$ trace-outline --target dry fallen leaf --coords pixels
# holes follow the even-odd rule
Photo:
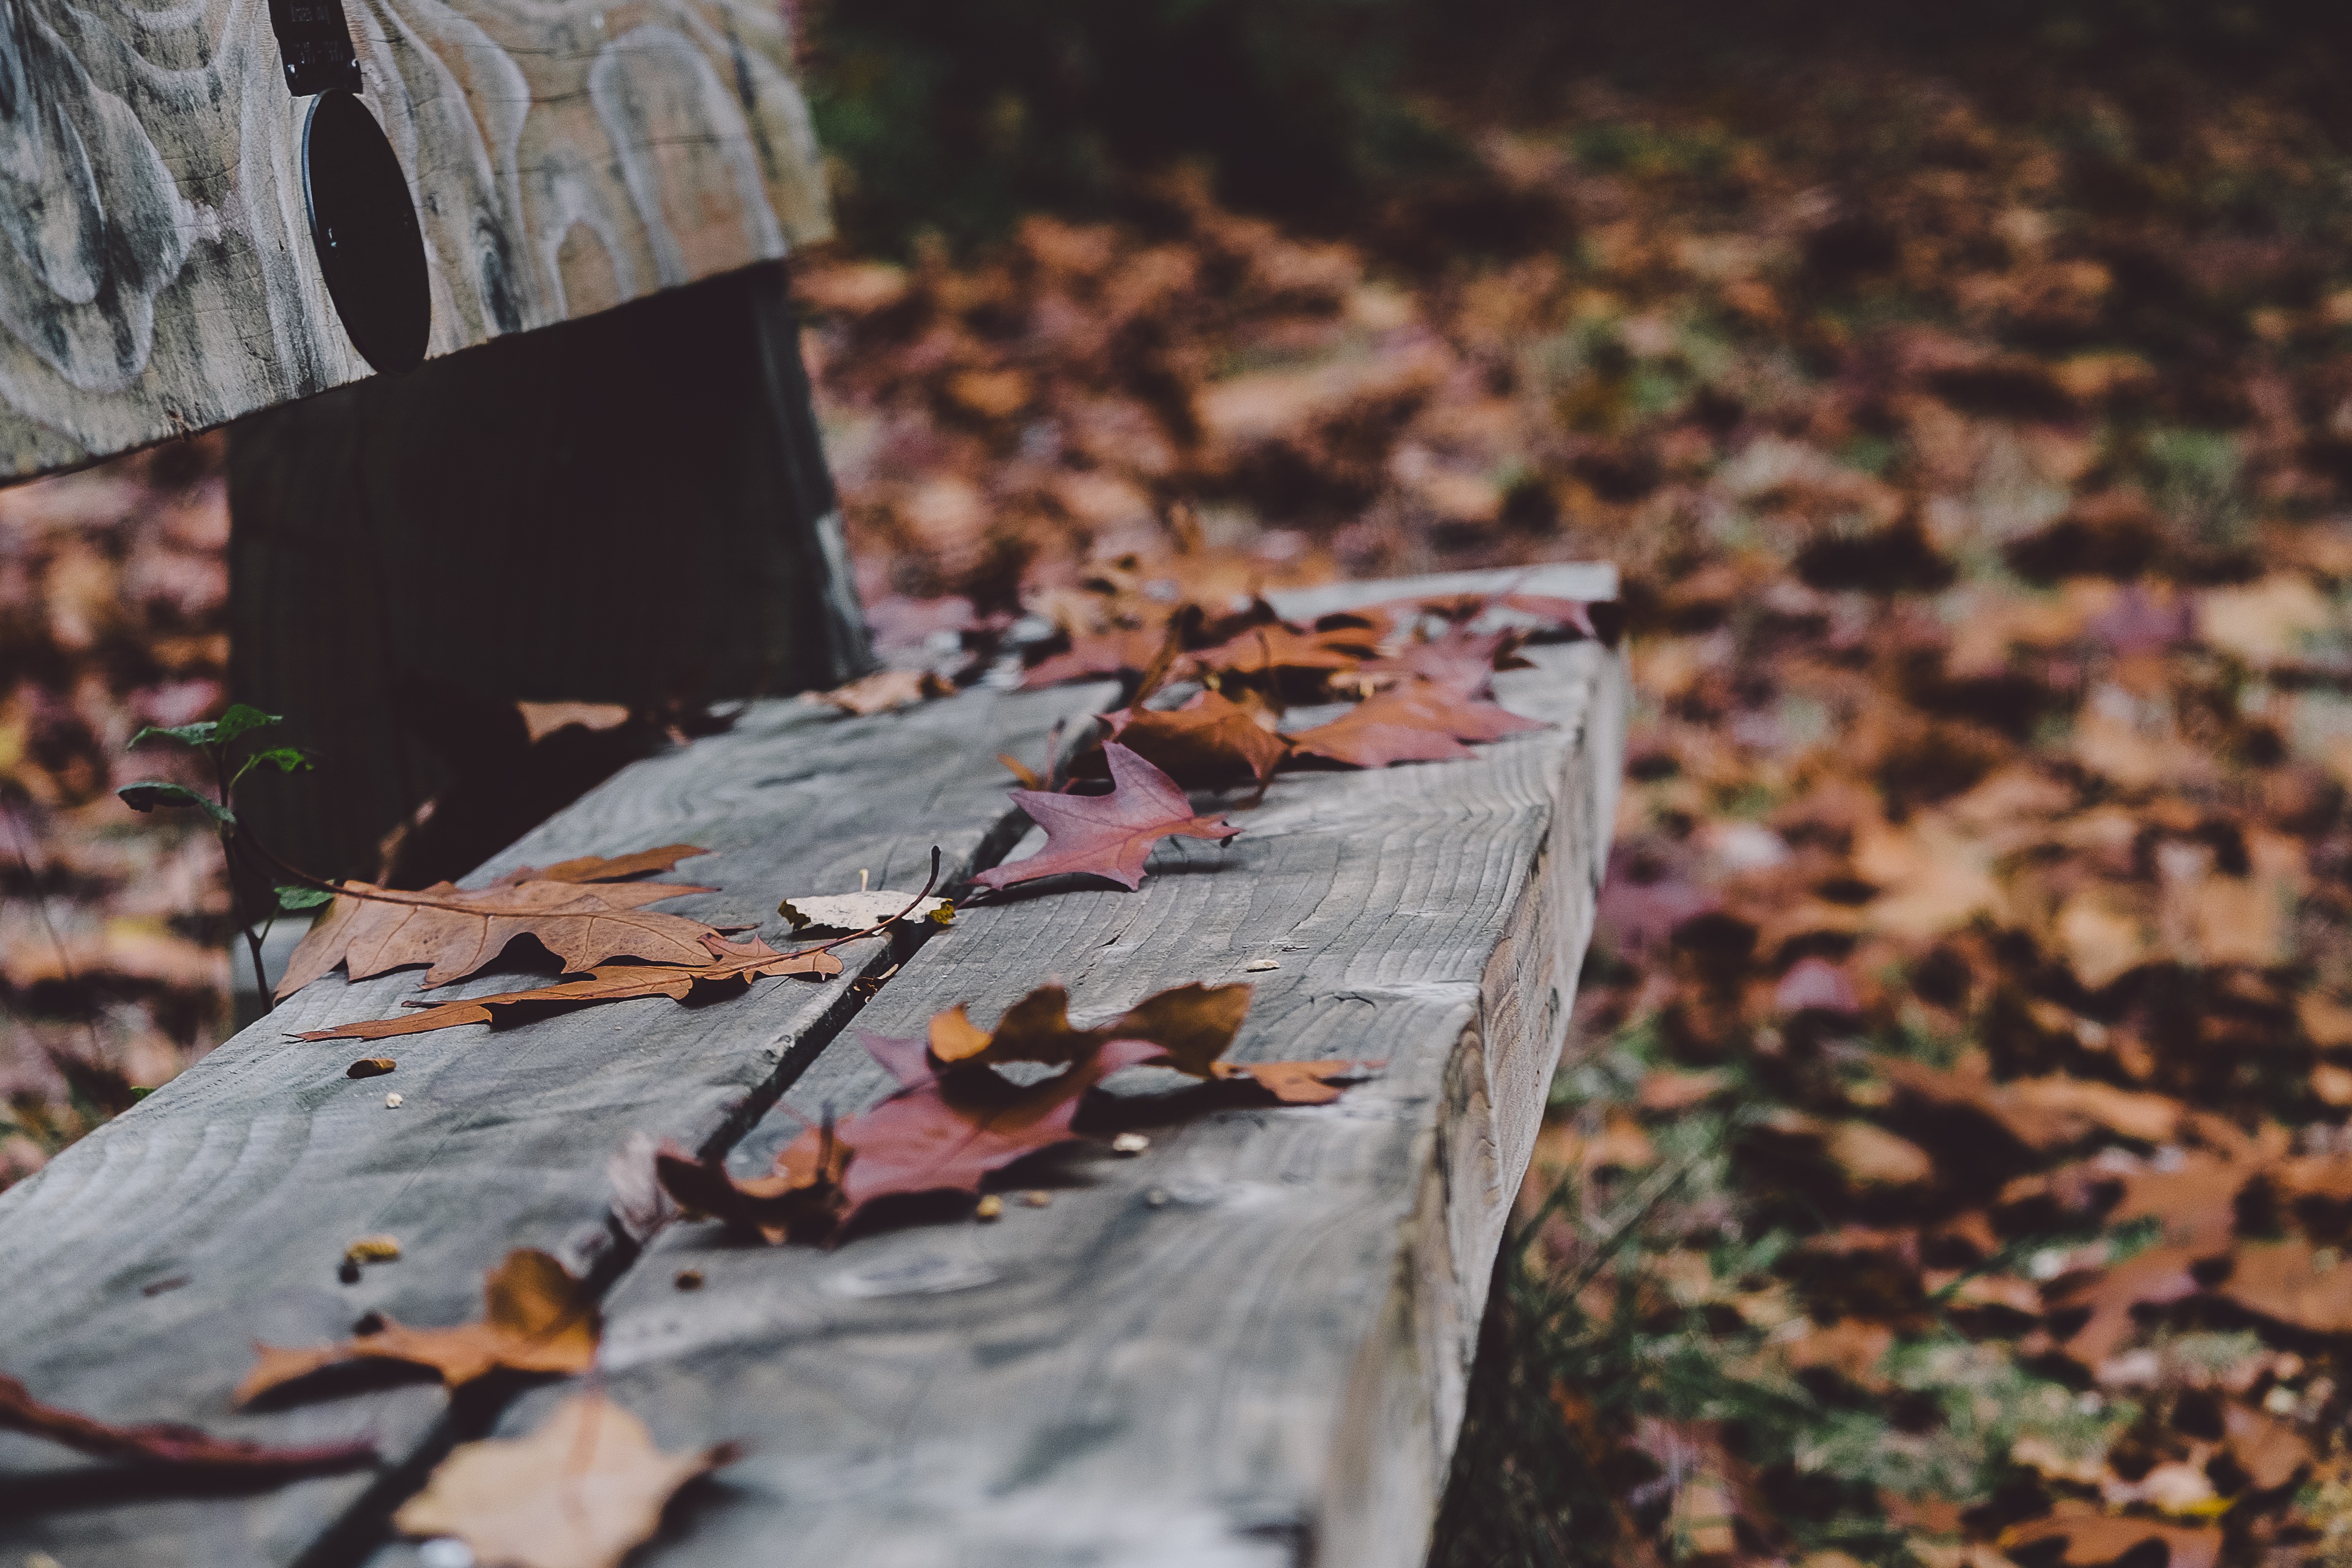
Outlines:
[[[412,1537],[457,1536],[471,1549],[478,1568],[616,1568],[628,1552],[655,1533],[667,1501],[684,1484],[735,1458],[734,1445],[719,1445],[691,1454],[666,1455],[656,1448],[645,1425],[635,1415],[598,1394],[566,1398],[531,1435],[519,1439],[487,1439],[460,1444],[436,1468],[423,1490],[402,1505],[393,1519],[396,1529]]]
[[[856,716],[867,716],[917,705],[931,698],[953,695],[954,686],[930,671],[883,670],[816,695],[813,699]]]
[[[1068,1022],[1066,991],[1055,985],[1038,988],[1010,1006],[992,1031],[974,1026],[961,1004],[933,1017],[925,1040],[862,1036],[866,1050],[900,1084],[899,1092],[860,1116],[804,1131],[779,1157],[775,1175],[745,1179],[676,1148],[663,1150],[656,1164],[663,1187],[685,1207],[760,1233],[772,1242],[822,1239],[879,1198],[942,1190],[975,1193],[984,1177],[1024,1157],[1076,1138],[1071,1124],[1087,1092],[1114,1072],[1134,1065],[1162,1065],[1210,1081],[1244,1081],[1277,1103],[1320,1104],[1338,1099],[1343,1080],[1360,1077],[1380,1064],[1342,1061],[1234,1064],[1218,1060],[1232,1042],[1249,1005],[1250,986],[1191,984],[1158,993],[1106,1025],[1078,1030]],[[1017,1084],[994,1070],[1010,1063],[1047,1065],[1063,1071],[1029,1085]]]
[[[1150,849],[1161,838],[1176,835],[1222,841],[1241,832],[1218,817],[1196,815],[1184,793],[1167,775],[1126,747],[1112,741],[1103,747],[1115,788],[1108,796],[1078,796],[1024,790],[1007,791],[1011,798],[1046,831],[1047,844],[1031,858],[981,872],[972,880],[993,890],[1055,874],[1078,873],[1102,876],[1132,891],[1139,886]]]
[[[299,946],[275,994],[280,1000],[342,964],[355,980],[411,965],[430,965],[422,985],[430,989],[486,967],[517,938],[531,936],[562,962],[565,973],[582,973],[612,957],[625,956],[657,962],[688,965],[705,960],[700,940],[715,931],[698,921],[641,910],[640,905],[714,889],[683,884],[604,882],[575,862],[552,869],[569,874],[505,882],[470,892],[445,883],[418,892],[395,891],[352,882]],[[639,856],[597,865],[628,867],[615,875],[647,868]],[[660,854],[700,853],[681,848]]]
[[[2048,1293],[2053,1312],[2087,1307],[2091,1315],[2064,1343],[2067,1353],[2094,1369],[2107,1360],[2137,1328],[2134,1308],[2168,1304],[2198,1293],[2202,1287],[2192,1270],[2205,1256],[2187,1247],[2155,1247],[2083,1281],[2059,1281],[2059,1288]]]
[[[235,1394],[239,1405],[330,1365],[367,1359],[398,1361],[432,1368],[453,1388],[500,1367],[530,1374],[583,1372],[593,1364],[602,1323],[593,1298],[551,1255],[533,1249],[517,1249],[485,1277],[486,1316],[479,1322],[436,1329],[413,1328],[387,1319],[373,1332],[329,1346],[298,1349],[257,1344],[257,1360]]]
[[[1211,787],[1247,777],[1263,783],[1289,753],[1289,741],[1261,725],[1252,711],[1217,693],[1203,690],[1174,710],[1121,709],[1107,714],[1115,739],[1168,773],[1176,782],[1188,787]]]
[[[1364,768],[1386,767],[1402,762],[1458,759],[1473,755],[1461,741],[1498,739],[1507,735],[1544,727],[1540,722],[1521,717],[1494,705],[1465,697],[1429,683],[1420,682],[1377,694],[1335,721],[1288,736],[1297,751]]]
[[[2214,1568],[2222,1544],[2222,1531],[2214,1528],[2192,1528],[2143,1518],[2107,1514],[2084,1502],[2062,1501],[2051,1514],[2012,1528],[2000,1538],[2002,1549],[2014,1552],[2017,1548],[2056,1540],[2064,1542],[2062,1552],[2051,1561],[2066,1568],[2100,1568],[2108,1564],[2168,1563],[2168,1568]],[[2155,1554],[2145,1552],[2146,1542],[2158,1543]]]
[[[703,938],[704,958],[718,960],[696,965],[615,965],[594,967],[586,979],[426,1006],[404,1016],[361,1021],[299,1034],[300,1040],[382,1039],[476,1023],[491,1023],[509,1013],[527,1015],[545,1010],[659,996],[683,1002],[700,986],[747,986],[755,978],[791,976],[820,980],[841,974],[843,966],[832,954],[819,950],[781,955],[756,936],[740,943],[709,934]]]
[[[1252,675],[1285,671],[1309,672],[1341,672],[1355,669],[1362,660],[1378,654],[1378,632],[1365,626],[1341,625],[1303,633],[1279,622],[1248,628],[1221,644],[1188,655],[1192,666],[1201,671]]]
[[[212,1437],[194,1427],[173,1423],[120,1425],[108,1423],[36,1400],[21,1382],[0,1374],[0,1427],[50,1440],[100,1458],[215,1474],[291,1474],[340,1469],[371,1462],[375,1457],[373,1446],[363,1441],[286,1448]]]

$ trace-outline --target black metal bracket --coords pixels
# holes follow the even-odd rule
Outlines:
[[[355,48],[341,0],[269,0],[268,11],[278,46],[289,91],[300,98],[331,90],[360,92],[362,81]]]

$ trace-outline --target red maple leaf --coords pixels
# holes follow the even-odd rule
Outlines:
[[[1229,839],[1241,831],[1217,817],[1196,815],[1183,790],[1161,770],[1127,747],[1112,741],[1103,748],[1115,788],[1108,796],[1078,796],[1020,789],[1008,791],[1009,797],[1046,831],[1047,843],[1041,852],[1026,860],[979,873],[972,880],[992,890],[1063,873],[1101,875],[1132,891],[1139,886],[1150,846],[1163,837],[1178,835],[1214,840]]]
[[[1336,721],[1289,737],[1297,750],[1367,768],[1402,762],[1458,759],[1471,755],[1461,740],[1489,740],[1543,727],[1541,722],[1522,717],[1489,703],[1471,699],[1446,688],[1423,681],[1372,696]]]

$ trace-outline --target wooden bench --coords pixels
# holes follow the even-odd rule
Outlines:
[[[323,1343],[371,1310],[423,1325],[478,1317],[481,1273],[518,1245],[554,1249],[603,1292],[602,1385],[671,1450],[740,1439],[743,1457],[688,1494],[635,1563],[724,1565],[1411,1564],[1421,1562],[1457,1426],[1491,1266],[1565,1033],[1613,812],[1626,701],[1622,658],[1588,641],[1531,646],[1533,667],[1497,675],[1498,701],[1550,727],[1479,747],[1470,761],[1280,775],[1229,844],[1164,840],[1139,892],[1087,883],[982,904],[927,936],[851,943],[833,981],[766,980],[745,998],[699,1009],[649,998],[496,1030],[473,1026],[397,1040],[394,1076],[352,1082],[350,1042],[291,1043],[288,1031],[393,1014],[417,973],[322,980],[0,1198],[0,1366],[43,1398],[115,1421],[175,1419],[278,1443],[372,1437],[382,1466],[222,1496],[0,1434],[0,1564],[416,1564],[386,1521],[456,1440],[530,1430],[574,1383],[394,1384],[258,1411],[231,1407],[254,1342]],[[803,1124],[779,1103],[858,1112],[891,1088],[856,1034],[908,1035],[959,1001],[982,1020],[1049,977],[1066,983],[1081,1020],[1188,980],[1255,984],[1236,1059],[1384,1058],[1385,1070],[1328,1106],[1226,1111],[1156,1130],[1140,1156],[1078,1158],[1048,1207],[866,1233],[833,1250],[730,1243],[716,1224],[675,1224],[640,1250],[613,1214],[606,1166],[632,1133],[673,1139],[755,1174]],[[963,695],[862,719],[797,701],[762,701],[730,733],[629,768],[482,870],[688,841],[714,852],[680,869],[721,889],[661,907],[778,935],[778,896],[919,883],[933,844],[959,877],[1026,851],[995,754],[1041,758],[1055,729],[1110,700],[1107,685]],[[1278,601],[1295,617],[1437,588],[1610,596],[1605,568],[1318,589]],[[339,1281],[346,1244],[374,1232],[398,1237],[404,1257]],[[461,996],[513,988],[511,971],[461,982]]]

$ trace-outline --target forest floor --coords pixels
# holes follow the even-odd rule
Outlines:
[[[2000,103],[1898,69],[1822,69],[1699,101],[1580,89],[1555,128],[1483,133],[1475,174],[1406,192],[1349,235],[1307,235],[1221,208],[1197,183],[1171,177],[1114,225],[1035,218],[971,258],[812,256],[798,268],[824,425],[877,632],[894,644],[1024,607],[1070,621],[1104,576],[1208,595],[1308,580],[1577,558],[1619,562],[1639,706],[1601,929],[1494,1314],[1437,1559],[1443,1568],[1575,1563],[2352,1564],[2352,619],[2351,166],[2317,126],[2253,94],[2134,101],[2086,89]],[[210,837],[133,816],[107,791],[138,774],[131,731],[214,712],[223,698],[226,511],[212,438],[0,494],[0,1183],[22,1174],[224,1036],[226,899]]]

